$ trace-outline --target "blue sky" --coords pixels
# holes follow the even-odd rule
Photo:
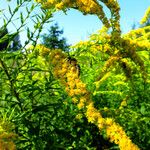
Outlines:
[[[53,23],[57,22],[60,27],[60,28],[64,30],[64,37],[66,37],[69,44],[74,44],[82,40],[86,40],[90,34],[97,31],[98,30],[102,27],[101,21],[95,16],[91,15],[85,15],[87,16],[81,15],[83,14],[76,10],[71,10],[67,12],[67,15],[66,15],[62,12],[61,11],[54,14],[54,17],[52,18],[53,22],[48,25],[45,26],[45,30],[44,30],[46,33],[46,28],[50,27]],[[150,0],[119,0],[119,2],[121,9],[120,13],[121,15],[121,20],[120,20],[122,32],[125,33],[129,31],[134,23],[136,23],[141,19],[144,14],[145,10],[150,6]],[[6,0],[0,0],[0,9],[6,8],[7,6]],[[26,37],[24,31],[23,33],[22,31],[21,36],[22,41],[24,41]],[[11,3],[11,7],[13,8],[14,7],[14,3]],[[2,21],[0,16],[0,24],[2,24]],[[13,2],[16,0],[12,0]],[[30,23],[29,21],[29,25],[30,27]]]

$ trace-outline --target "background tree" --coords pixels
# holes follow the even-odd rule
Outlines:
[[[43,34],[42,37],[42,44],[46,46],[47,48],[54,49],[62,49],[64,51],[68,51],[68,48],[69,46],[66,41],[66,38],[62,37],[63,31],[64,30],[60,30],[58,25],[56,22],[53,26],[52,25],[48,31],[48,33]]]

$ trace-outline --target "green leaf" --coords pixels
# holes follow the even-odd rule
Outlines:
[[[26,10],[28,14],[30,13],[28,7],[26,7]]]
[[[27,36],[30,40],[30,31],[28,26],[27,31]]]
[[[4,26],[6,26],[6,20],[4,18],[3,21]]]
[[[143,114],[144,115],[146,111],[146,109],[144,105],[142,105],[140,109],[141,114]]]
[[[15,14],[17,12],[20,6],[19,5],[14,9],[13,14]]]
[[[13,14],[11,10],[10,6],[8,6],[9,11],[12,16]]]
[[[20,13],[21,23],[22,25],[24,22],[24,20],[22,12]]]
[[[30,11],[34,11],[33,10],[35,7],[35,5],[33,3],[30,9]]]

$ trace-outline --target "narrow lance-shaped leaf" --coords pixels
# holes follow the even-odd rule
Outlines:
[[[3,19],[3,23],[5,27],[7,23],[6,24],[6,19]]]
[[[26,7],[26,10],[28,14],[30,13],[28,7]]]
[[[20,14],[21,24],[25,23],[24,22],[24,20],[22,12]]]
[[[17,5],[21,4],[20,3],[20,2],[21,1],[17,0]]]
[[[30,9],[30,11],[34,11],[33,10],[35,7],[35,5],[33,3]]]
[[[8,6],[9,12],[12,16],[13,15],[12,11],[10,7],[11,6]]]
[[[30,40],[30,31],[28,27],[27,30],[27,36]]]

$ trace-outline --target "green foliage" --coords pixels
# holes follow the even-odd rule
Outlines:
[[[139,66],[131,61],[130,59],[124,58],[123,61],[127,60],[129,67],[130,65],[131,73],[127,70],[125,71],[123,67],[117,61],[108,68],[103,75],[103,69],[111,57],[110,55],[112,55],[110,51],[106,51],[106,44],[107,44],[104,40],[102,35],[98,33],[97,35],[92,35],[88,41],[82,42],[73,47],[72,55],[77,59],[81,67],[81,78],[88,86],[89,91],[93,94],[92,100],[94,100],[96,109],[99,109],[103,116],[113,118],[124,128],[128,136],[132,139],[134,143],[138,145],[141,149],[146,150],[150,147],[149,134],[149,128],[150,124],[149,119],[150,115],[149,108],[150,110],[149,99],[150,88],[149,79],[149,71],[150,67],[149,58],[149,48],[147,51],[144,49],[138,49],[137,53],[141,59],[144,63],[145,69],[145,74],[147,74],[146,82],[142,77],[141,72]]]
[[[59,29],[58,25],[52,26],[49,34],[41,35],[44,24],[50,22],[54,10],[43,10],[29,0],[17,0],[16,6],[13,10],[9,5],[7,8],[11,17],[7,18],[3,10],[2,12],[2,18],[4,21],[4,26],[0,34],[0,46],[2,50],[0,54],[0,109],[2,113],[0,115],[0,137],[4,132],[11,133],[15,133],[13,137],[16,137],[15,142],[17,149],[47,150],[67,149],[86,149],[90,150],[119,149],[116,145],[109,143],[104,131],[99,132],[98,128],[94,125],[89,123],[84,116],[83,112],[76,107],[72,102],[70,98],[65,91],[65,87],[60,84],[58,80],[54,77],[49,55],[41,56],[39,49],[36,47],[38,39],[42,36],[44,45],[51,49],[59,48],[66,52],[69,49],[65,39],[60,37],[64,31]],[[150,69],[149,56],[149,48],[140,49],[138,46],[137,55],[144,64],[145,69],[142,73],[138,63],[129,57],[130,53],[122,58],[120,62],[114,57],[114,49],[117,42],[111,41],[107,38],[110,34],[99,32],[101,33],[92,35],[90,40],[85,42],[80,43],[71,49],[70,55],[77,60],[81,68],[80,79],[87,84],[87,88],[90,92],[96,108],[100,111],[104,118],[108,117],[112,118],[122,126],[128,135],[141,149],[146,150],[150,147],[150,133],[149,129],[150,123],[149,119],[150,115],[149,94],[150,93],[149,78]],[[13,48],[13,54],[8,51],[10,43],[14,40],[14,37],[18,38],[22,30],[26,31],[27,39],[23,45],[16,44]],[[26,14],[20,12],[20,24],[13,33],[9,34],[7,30],[9,24],[14,22],[15,16],[22,8],[26,8]],[[25,27],[28,21],[33,21],[33,27]],[[38,8],[38,14],[32,14]],[[15,46],[19,46],[20,51],[14,51],[19,48]],[[143,80],[143,73],[147,74]],[[33,45],[30,48],[29,44]],[[108,66],[109,62],[112,65]]]
[[[49,59],[48,56],[44,58],[40,55],[39,50],[35,47],[42,31],[44,24],[49,22],[49,20],[52,15],[53,10],[46,11],[44,10],[40,10],[42,14],[37,14],[32,17],[32,12],[36,9],[41,9],[30,1],[25,1],[18,0],[16,6],[13,11],[11,7],[9,7],[10,18],[7,20],[5,17],[5,13],[1,16],[4,17],[5,23],[4,29],[7,30],[8,25],[13,22],[16,13],[18,13],[22,6],[26,7],[27,14],[20,13],[20,25],[13,34],[18,36],[21,30],[24,30],[24,27],[29,20],[34,22],[33,26],[34,30],[31,30],[31,27],[26,29],[26,33],[28,38],[22,46],[20,51],[16,51],[12,53],[8,52],[8,48],[5,47],[5,50],[0,52],[0,83],[2,88],[0,90],[0,107],[4,115],[8,111],[11,117],[7,116],[6,118],[10,118],[9,121],[11,125],[6,129],[9,131],[13,131],[18,137],[15,141],[17,149],[31,149],[35,150],[54,149],[96,149],[96,147],[102,148],[103,147],[111,147],[112,144],[108,143],[108,141],[103,139],[98,130],[95,126],[89,124],[85,118],[79,119],[77,117],[79,112],[76,106],[72,104],[70,97],[68,97],[64,89],[54,77],[52,71],[52,67],[49,63]],[[56,39],[63,31],[59,31],[57,26],[55,26],[56,32],[53,33],[56,34]],[[66,50],[65,40],[62,39],[58,42],[62,41],[64,50]],[[28,45],[33,44],[33,46],[31,49]],[[10,38],[10,42],[12,42],[14,38]],[[99,139],[102,139],[102,143],[99,142]],[[0,40],[3,40],[2,36]]]

